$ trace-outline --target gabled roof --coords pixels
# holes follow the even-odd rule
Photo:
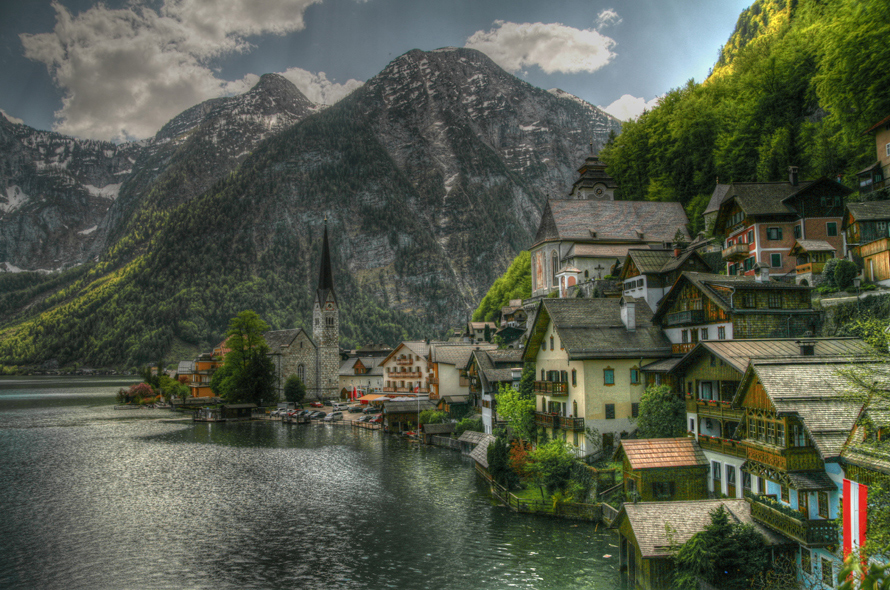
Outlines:
[[[871,201],[852,203],[847,203],[846,206],[855,221],[867,221],[890,220],[890,201]]]
[[[754,277],[739,275],[722,275],[684,271],[677,279],[669,292],[665,295],[653,317],[653,321],[657,322],[666,314],[672,300],[676,298],[683,284],[688,282],[694,285],[707,297],[719,307],[725,311],[758,311],[756,310],[741,310],[731,308],[729,297],[718,288],[727,287],[734,289],[780,290],[791,291],[810,290],[810,287],[779,281],[757,282]],[[794,313],[806,313],[811,310],[799,309]]]
[[[822,240],[808,240],[798,239],[788,253],[793,256],[803,253],[822,252],[836,252],[836,248],[826,241]]]
[[[279,351],[282,346],[290,346],[301,332],[305,333],[307,338],[312,345],[315,346],[314,342],[307,332],[301,328],[293,329],[271,331],[264,333],[263,336],[269,348],[270,353],[275,353]]]
[[[477,444],[482,441],[488,438],[492,439],[496,438],[492,435],[481,432],[473,431],[466,431],[459,437],[458,441],[462,443]]]
[[[728,184],[721,184],[717,183],[704,213],[705,214],[714,213],[718,211],[728,192],[731,186]]]
[[[671,241],[678,230],[688,239],[687,226],[689,221],[681,204],[672,202],[563,200],[551,199],[546,205],[534,243],[557,240],[592,242],[600,241],[637,242],[635,243]]]
[[[497,345],[488,343],[480,344],[450,343],[436,343],[431,345],[429,358],[431,362],[443,364],[453,365],[461,369],[466,367],[471,356],[475,350],[497,350]]]
[[[670,557],[674,555],[675,547],[683,544],[695,534],[704,530],[711,522],[710,513],[722,505],[728,513],[731,521],[751,525],[760,533],[767,545],[790,544],[789,540],[765,527],[751,517],[751,505],[744,499],[722,499],[664,502],[624,503],[612,525],[618,527],[626,518],[630,523],[635,538],[643,559]]]
[[[716,222],[716,227],[721,227],[721,219],[728,215],[732,203],[736,203],[747,216],[797,216],[798,213],[789,202],[794,198],[804,195],[817,185],[828,184],[840,195],[847,195],[851,193],[850,189],[832,179],[821,177],[811,181],[801,181],[794,185],[787,181],[779,182],[731,183],[719,207]]]
[[[366,368],[370,370],[366,373],[361,376],[370,375],[383,375],[382,367],[380,365],[383,359],[380,357],[352,357],[340,364],[339,375],[344,376],[355,376],[355,366],[359,361]]]
[[[888,368],[885,363],[858,357],[840,357],[830,358],[798,357],[794,359],[753,359],[744,374],[733,401],[733,407],[741,407],[745,391],[755,379],[759,381],[771,403],[779,415],[797,415],[824,461],[839,457],[864,403],[850,395],[851,383],[839,371],[850,368],[854,363],[856,367],[881,372]]]
[[[513,367],[522,369],[522,359],[523,351],[518,349],[510,349],[506,350],[478,350],[473,352],[464,369],[469,369],[474,360],[479,368],[479,376],[485,391],[493,391],[493,383],[512,382],[513,378]]]
[[[471,452],[470,455],[475,461],[487,469],[489,466],[487,459],[487,451],[490,444],[496,439],[493,435],[487,434],[482,434],[482,438]],[[461,438],[463,440],[463,434]]]
[[[674,467],[692,467],[696,466],[707,467],[709,464],[697,440],[689,437],[681,437],[679,438],[642,439],[625,439],[621,441],[614,455],[617,461],[622,455],[626,456],[632,470],[665,468]]]
[[[189,361],[185,360],[179,362],[177,370],[177,374],[183,375],[193,373],[195,365],[194,361]]]
[[[675,258],[673,249],[644,249],[634,248],[628,250],[627,254],[641,274],[664,274],[674,271],[691,258],[697,258],[705,268],[709,266],[695,249],[685,249]],[[622,276],[624,271],[629,265],[624,265]]]
[[[660,329],[651,324],[651,309],[642,301],[635,304],[636,330],[628,331],[621,319],[621,299],[609,298],[599,298],[583,299],[572,298],[568,299],[541,299],[523,358],[527,361],[535,359],[549,325],[551,321],[570,360],[598,358],[633,358],[641,356],[670,356],[671,344]]]
[[[426,360],[429,354],[430,344],[426,341],[405,341],[400,343],[384,358],[380,361],[380,365],[384,364],[401,353],[410,353]]]
[[[807,338],[723,340],[710,340],[700,342],[678,361],[674,368],[680,371],[684,370],[699,358],[710,353],[723,361],[741,374],[745,372],[750,361],[756,359],[783,359],[791,361],[798,358],[814,358],[831,359],[839,357],[860,357],[864,359],[873,358],[875,349],[860,339],[851,337],[834,337],[832,338]],[[799,341],[814,342],[814,356],[801,357]],[[650,370],[647,365],[643,370]]]

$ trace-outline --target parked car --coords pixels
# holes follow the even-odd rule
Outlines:
[[[358,405],[353,405],[348,407],[348,412],[353,413],[359,413],[363,411],[365,407],[366,406]]]
[[[324,407],[324,403],[318,401],[314,401],[310,403],[310,405],[311,407],[318,408]]]
[[[310,416],[311,419],[320,419],[325,417],[326,416],[326,412],[325,412],[317,410],[311,413]]]
[[[378,413],[380,409],[375,406],[368,406],[362,410],[363,413],[367,414]]]
[[[333,421],[342,420],[343,416],[343,413],[339,411],[335,411],[325,416],[324,421],[333,422]]]
[[[371,419],[371,415],[370,414],[366,414],[361,416],[355,421],[360,422],[366,422],[370,420]]]
[[[381,414],[377,414],[377,415],[372,417],[368,422],[373,423],[382,423],[383,418],[383,414],[382,413]]]

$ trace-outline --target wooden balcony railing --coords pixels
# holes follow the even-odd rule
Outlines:
[[[568,382],[536,381],[535,380],[534,384],[534,393],[538,395],[542,395],[561,396],[568,395]]]
[[[672,344],[672,354],[686,354],[695,347],[696,343],[683,343],[679,344]]]
[[[796,266],[796,273],[799,274],[808,273],[821,274],[824,268],[825,263],[823,262],[815,263],[810,262],[802,264]]]
[[[437,384],[439,383],[439,379],[436,377],[432,377],[432,376],[428,378],[428,382],[431,384]]]
[[[549,428],[558,428],[558,422],[559,416],[549,413],[543,413],[535,412],[535,423],[537,426],[541,426]]]
[[[704,319],[704,314],[702,310],[687,310],[670,313],[665,315],[664,323],[668,326],[684,324],[693,324],[702,323]]]
[[[749,244],[734,244],[722,250],[722,258],[725,260],[741,260],[747,258],[750,253]]]
[[[812,520],[793,516],[765,503],[757,498],[748,496],[748,500],[751,504],[751,515],[756,521],[808,547],[817,547],[837,544],[839,536],[836,525],[831,520]]]
[[[726,401],[704,400],[698,399],[696,402],[696,412],[703,417],[710,417],[720,419],[726,419],[739,422],[745,417],[745,411],[741,409],[735,409],[731,407],[730,402]]]
[[[396,364],[399,365],[413,365],[415,361],[410,359],[396,359]]]
[[[583,431],[585,427],[584,424],[584,418],[576,417],[564,417],[560,416],[558,421],[559,427],[564,430],[573,431]]]
[[[423,374],[419,371],[407,371],[405,372],[394,372],[388,375],[389,378],[394,379],[408,379],[421,378]]]
[[[747,441],[747,459],[784,471],[817,470],[824,469],[824,463],[812,448],[802,448],[782,449],[775,452],[755,447],[756,441]]]
[[[747,447],[740,441],[709,436],[701,434],[698,437],[699,444],[704,449],[736,457],[747,457]]]
[[[584,431],[584,418],[566,417],[551,413],[535,412],[535,421],[536,425],[555,429],[561,429],[571,431]]]

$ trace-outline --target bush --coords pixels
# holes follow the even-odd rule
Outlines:
[[[465,417],[457,425],[454,432],[454,437],[459,438],[465,431],[484,432],[484,426],[481,417]]]
[[[833,258],[826,262],[823,268],[822,275],[824,280],[824,284],[831,287],[837,287],[834,277],[834,270],[838,263],[839,259]]]
[[[854,262],[845,259],[841,259],[835,264],[833,275],[834,284],[841,290],[845,290],[852,286],[853,278],[857,276],[860,271]]]

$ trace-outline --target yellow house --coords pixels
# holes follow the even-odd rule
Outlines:
[[[536,424],[546,430],[548,436],[561,438],[575,446],[580,456],[588,456],[615,445],[620,438],[635,430],[634,422],[645,387],[640,366],[671,355],[671,345],[662,332],[651,324],[652,313],[645,300],[623,297],[619,299],[545,299],[540,302],[523,360],[535,363]]]

